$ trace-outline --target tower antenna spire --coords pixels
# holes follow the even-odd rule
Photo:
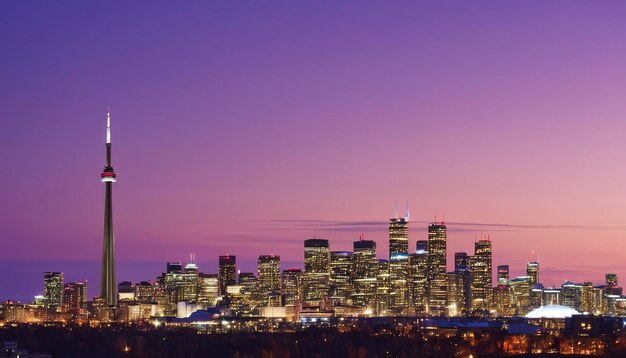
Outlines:
[[[106,140],[106,144],[111,144],[111,138],[110,119],[110,110],[111,109],[107,108],[107,121]]]
[[[405,215],[406,221],[409,221],[410,217],[409,201],[407,199],[406,208],[406,217]]]

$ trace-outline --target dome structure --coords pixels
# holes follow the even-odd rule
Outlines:
[[[560,319],[570,318],[573,315],[581,314],[573,308],[565,306],[559,305],[547,305],[538,308],[528,313],[525,317],[533,319],[545,318]]]

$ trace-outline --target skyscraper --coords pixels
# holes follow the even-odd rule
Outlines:
[[[64,295],[63,299],[64,309],[65,312],[80,313],[85,313],[87,306],[87,288],[86,283],[82,282],[71,282],[64,285]]]
[[[527,267],[527,275],[529,278],[531,286],[536,284],[539,283],[539,263],[535,261],[533,262],[528,262]]]
[[[44,296],[45,302],[48,307],[58,307],[62,305],[63,295],[63,285],[64,277],[63,273],[59,272],[44,272]]]
[[[314,304],[328,297],[330,272],[330,249],[328,240],[315,238],[305,240],[304,245],[304,257],[305,271],[303,274],[303,296],[305,302]]]
[[[498,280],[497,284],[500,285],[508,285],[510,273],[509,265],[500,265],[498,266],[497,267],[497,276]]]
[[[374,311],[374,301],[376,294],[378,267],[378,261],[376,257],[376,242],[372,240],[365,240],[361,239],[353,243],[352,277],[353,287],[352,298],[353,304],[357,306],[366,307]]]
[[[330,257],[330,276],[329,295],[335,304],[348,304],[348,301],[352,292],[352,262],[353,256],[352,252],[344,251],[332,251]]]
[[[389,226],[389,269],[390,274],[389,309],[391,314],[396,315],[403,315],[408,313],[408,263],[409,259],[408,252],[408,225],[409,213],[407,208],[407,212],[406,217],[402,218],[395,217],[390,219]]]
[[[471,269],[473,277],[472,290],[472,309],[485,312],[489,310],[493,291],[492,278],[492,250],[491,241],[488,239],[482,239],[475,242],[475,253],[471,260]]]
[[[225,295],[227,286],[236,284],[236,256],[232,255],[220,255],[219,258],[219,277],[220,295]]]
[[[281,306],[281,281],[280,260],[280,256],[276,255],[261,255],[258,259],[258,286],[260,295],[264,298],[264,302],[261,303],[261,306]]]
[[[117,299],[115,269],[114,246],[112,199],[112,183],[116,182],[116,174],[111,163],[111,140],[110,117],[110,113],[107,113],[106,144],[106,163],[103,171],[101,174],[101,180],[105,185],[105,203],[104,226],[104,232],[102,256],[101,285],[101,291],[100,296],[106,301],[108,305],[113,306],[117,305]]]
[[[427,244],[427,240],[418,240],[416,244],[416,252],[409,255],[409,281],[410,303],[413,313],[418,314],[423,314],[427,313],[428,302],[427,293],[428,258]]]
[[[434,222],[428,225],[428,267],[429,265],[428,290],[429,313],[436,316],[445,316],[447,305],[447,277],[446,273],[447,239],[447,226],[442,222]]]
[[[300,268],[292,268],[283,271],[282,276],[282,302],[283,306],[291,305],[295,305],[301,301],[301,280],[302,272]]]

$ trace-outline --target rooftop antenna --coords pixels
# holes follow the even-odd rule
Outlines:
[[[408,223],[410,216],[410,214],[409,203],[407,199],[406,210],[406,214],[405,218]]]
[[[437,221],[437,209],[435,206],[435,215],[434,220],[436,224]]]
[[[397,199],[395,203],[395,207],[394,218],[396,218],[397,220],[398,216],[398,203]]]

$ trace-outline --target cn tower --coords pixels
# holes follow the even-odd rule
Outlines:
[[[112,183],[116,182],[116,174],[111,164],[111,140],[110,117],[110,113],[107,111],[106,146],[106,164],[101,175],[101,180],[105,185],[106,189],[105,196],[104,231],[102,257],[101,284],[101,297],[105,299],[108,305],[113,306],[117,306],[117,295],[115,273],[114,244],[112,209]]]

